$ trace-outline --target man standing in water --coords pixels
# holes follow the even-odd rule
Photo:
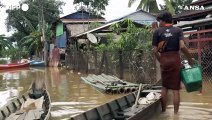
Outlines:
[[[167,95],[169,89],[173,91],[173,95],[174,113],[177,114],[179,109],[180,99],[180,95],[179,93],[181,81],[180,74],[181,63],[179,50],[180,51],[181,50],[188,59],[189,64],[193,66],[193,61],[189,52],[183,41],[183,30],[177,27],[173,27],[172,22],[172,17],[171,13],[167,12],[162,12],[164,13],[160,13],[157,17],[158,22],[159,20],[159,25],[160,27],[156,30],[154,31],[153,36],[153,42],[152,42],[154,54],[160,63],[162,82],[162,111],[164,112],[166,111]]]

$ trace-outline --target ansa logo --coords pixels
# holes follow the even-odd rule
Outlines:
[[[182,6],[178,6],[181,8],[179,9],[188,10],[205,10],[204,6],[192,5],[188,5],[183,7]]]

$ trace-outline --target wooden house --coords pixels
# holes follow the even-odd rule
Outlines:
[[[65,60],[65,51],[68,43],[71,41],[70,38],[71,35],[75,35],[86,31],[89,29],[90,24],[95,23],[99,23],[101,24],[105,22],[105,20],[103,17],[99,16],[97,16],[89,12],[82,10],[75,12],[60,18],[53,23],[52,24],[52,43],[50,46],[50,60],[52,57],[56,57],[53,54],[52,50],[55,48],[55,49],[59,49],[59,56],[60,54],[59,60]],[[57,62],[56,65],[51,65],[53,66],[57,66]]]
[[[152,14],[142,10],[138,10],[138,11],[133,12],[124,16],[120,17],[110,21],[104,22],[106,23],[101,26],[87,31],[86,31],[79,34],[72,35],[70,36],[74,39],[78,38],[77,39],[83,38],[87,39],[87,37],[85,35],[89,33],[105,33],[112,32],[112,31],[108,29],[112,24],[118,23],[126,19],[128,19],[132,21],[132,22],[138,26],[139,26],[151,25],[153,21],[154,22],[158,21],[156,19],[156,15]]]
[[[93,56],[91,55],[88,52],[87,54],[83,54],[80,49],[81,49],[81,41],[83,38],[86,42],[85,46],[89,48],[89,44],[94,44],[107,43],[107,37],[106,37],[108,33],[113,33],[113,32],[110,28],[110,26],[114,24],[121,23],[123,26],[121,26],[121,31],[126,31],[127,23],[126,25],[127,22],[123,22],[126,19],[128,19],[132,21],[135,26],[140,27],[144,27],[151,24],[156,21],[156,16],[142,10],[137,11],[124,16],[107,22],[101,26],[98,27],[75,35],[71,35],[71,39],[75,44],[75,53],[73,49],[68,55],[67,60],[67,64],[68,68],[73,69],[79,71],[83,71],[84,69],[86,73],[87,72],[91,70],[97,72],[102,71],[102,66],[105,66],[105,71],[106,75],[109,72],[106,54],[106,52],[101,53],[102,55],[96,51],[93,51]],[[120,71],[119,75],[121,79],[123,76],[123,69],[121,64],[119,70]],[[118,38],[119,38],[119,34],[116,34],[114,40]],[[95,61],[89,61],[89,58],[95,59],[93,60]],[[97,57],[97,55],[101,56],[102,57]],[[91,35],[94,37],[89,37]],[[123,25],[122,22],[125,23]],[[95,39],[94,41],[91,39]],[[90,55],[89,56],[88,58],[88,54]],[[102,58],[101,59],[101,60],[98,59]]]

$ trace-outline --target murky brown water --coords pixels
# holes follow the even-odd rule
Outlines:
[[[51,68],[32,68],[28,69],[16,70],[12,70],[5,72],[0,72],[0,91],[4,91],[1,95],[5,96],[9,97],[9,94],[5,93],[5,91],[9,91],[12,87],[15,92],[13,93],[16,94],[17,90],[21,94],[27,91],[33,80],[40,79],[44,79],[46,82],[48,91],[49,91],[52,103],[51,116],[51,120],[59,120],[69,118],[72,116],[85,111],[92,108],[121,96],[122,95],[106,95],[97,91],[88,85],[83,83],[80,79],[81,76],[85,76],[83,74],[73,73],[69,71],[63,70],[65,69]],[[2,100],[0,102],[6,100],[6,97]]]
[[[4,99],[0,99],[0,104],[2,104],[6,101],[9,94],[4,91],[10,91],[12,87],[15,94],[19,92],[21,94],[26,92],[30,85],[33,80],[40,79],[44,79],[46,82],[48,91],[49,91],[52,101],[51,120],[59,120],[63,119],[64,120],[74,115],[92,108],[121,96],[122,95],[110,95],[102,94],[86,84],[80,81],[80,77],[86,75],[75,73],[70,72],[72,71],[67,71],[63,69],[53,68],[29,68],[31,69],[13,70],[5,72],[0,71],[0,95],[4,95]],[[211,93],[212,87],[212,81],[210,82],[205,82],[203,86],[204,86],[203,93],[199,94],[198,92],[188,93],[183,90],[181,92],[181,103],[180,110],[178,115],[174,115],[173,112],[172,99],[172,95],[170,91],[169,103],[168,108],[166,113],[158,113],[154,116],[152,120],[205,120],[212,119],[212,91]]]
[[[186,89],[182,89],[180,95],[181,93],[181,100],[179,112],[176,116],[174,113],[174,110],[172,102],[172,93],[170,90],[169,94],[167,110],[165,113],[158,113],[150,120],[212,120],[212,81],[208,81],[203,83],[203,91],[202,93],[198,92],[194,92],[188,93],[184,90]]]

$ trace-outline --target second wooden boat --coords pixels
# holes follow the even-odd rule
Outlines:
[[[138,92],[134,92],[120,98],[114,100],[110,102],[104,104],[95,108],[89,110],[85,112],[79,114],[71,118],[70,120],[146,120],[148,119],[155,114],[155,113],[160,111],[160,96],[155,97],[152,97],[152,99],[148,101],[145,101],[145,98],[146,100],[148,95],[148,99],[151,98],[151,94],[154,94],[161,91],[159,90],[144,90],[142,91],[141,91],[139,96],[140,98],[138,102],[141,103],[133,108],[135,109],[132,109],[132,106],[135,105],[136,97]]]
[[[32,88],[27,91],[26,93],[19,97],[12,100],[1,108],[0,116],[0,120],[39,120],[48,120],[50,115],[51,103],[50,97],[48,92],[46,89],[42,89],[42,91],[36,91],[33,89],[33,85],[32,84]]]
[[[44,67],[45,66],[45,62],[44,61],[40,61],[36,60],[38,61],[34,60],[32,61],[30,61],[30,66],[34,67],[32,66],[37,67]]]

